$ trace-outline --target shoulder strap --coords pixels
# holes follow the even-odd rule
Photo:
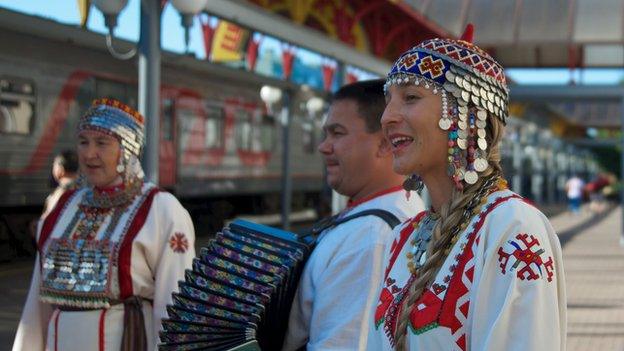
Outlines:
[[[381,218],[385,222],[392,228],[396,227],[401,222],[395,215],[388,211],[380,209],[369,209],[352,214],[338,219],[338,215],[332,216],[324,219],[316,223],[312,228],[311,235],[317,236],[326,229],[337,226],[344,223],[356,218],[372,215]]]
[[[336,226],[343,223],[359,217],[367,216],[371,215],[376,216],[380,218],[388,224],[392,229],[398,225],[400,221],[395,215],[388,211],[380,209],[368,209],[370,210],[365,210],[342,218],[334,222],[332,226]]]

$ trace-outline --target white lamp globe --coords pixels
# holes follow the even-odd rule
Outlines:
[[[271,105],[275,103],[280,100],[282,96],[282,92],[281,89],[271,86],[266,85],[261,88],[260,93],[261,99],[267,104]]]
[[[117,15],[125,8],[127,4],[127,0],[94,0],[93,3],[97,9],[106,15]]]
[[[318,112],[322,109],[324,105],[324,101],[320,98],[315,96],[311,98],[306,102],[306,108],[310,114],[313,114]]]
[[[171,2],[176,10],[183,14],[190,14],[194,15],[198,13],[206,7],[208,0],[172,0]]]

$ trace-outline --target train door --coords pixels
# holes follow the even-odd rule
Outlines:
[[[166,188],[173,188],[176,183],[177,166],[176,149],[176,137],[175,102],[173,98],[164,95],[162,100],[161,113],[161,122],[159,153],[159,186]]]

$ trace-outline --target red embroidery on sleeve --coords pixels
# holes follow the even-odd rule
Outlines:
[[[508,270],[512,271],[516,270],[517,277],[522,280],[535,280],[544,276],[543,267],[546,272],[546,278],[548,282],[552,281],[553,274],[554,269],[552,257],[548,256],[546,262],[541,258],[545,251],[540,245],[539,240],[532,235],[521,233],[515,236],[515,240],[508,240],[509,246],[513,247],[513,251],[509,252],[505,251],[502,246],[498,248],[498,252],[501,271],[504,275]],[[511,257],[515,258],[513,264],[509,267]]]
[[[174,235],[172,235],[169,241],[169,244],[172,250],[177,253],[185,253],[189,246],[188,241],[183,233],[176,232]]]

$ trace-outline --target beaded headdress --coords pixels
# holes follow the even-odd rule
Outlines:
[[[142,115],[130,107],[116,100],[104,98],[94,100],[91,107],[79,121],[77,129],[78,132],[87,129],[98,131],[116,137],[121,144],[124,150],[139,158],[144,142],[144,119]]]
[[[139,160],[144,144],[144,117],[137,111],[125,104],[114,99],[102,98],[93,101],[92,105],[80,119],[77,128],[77,133],[86,130],[91,130],[106,134],[114,137],[119,141],[122,151],[116,171],[123,175],[126,184],[134,178],[142,179],[144,176]]]
[[[473,28],[470,23],[461,39],[433,39],[427,40],[410,49],[399,57],[389,72],[384,89],[387,90],[390,85],[415,84],[432,90],[433,94],[442,94],[442,115],[439,121],[439,128],[448,131],[449,145],[449,160],[448,173],[458,189],[463,189],[462,181],[473,185],[478,179],[478,173],[488,169],[487,154],[486,128],[488,115],[497,118],[504,124],[507,116],[508,92],[504,70],[491,56],[471,42]]]

